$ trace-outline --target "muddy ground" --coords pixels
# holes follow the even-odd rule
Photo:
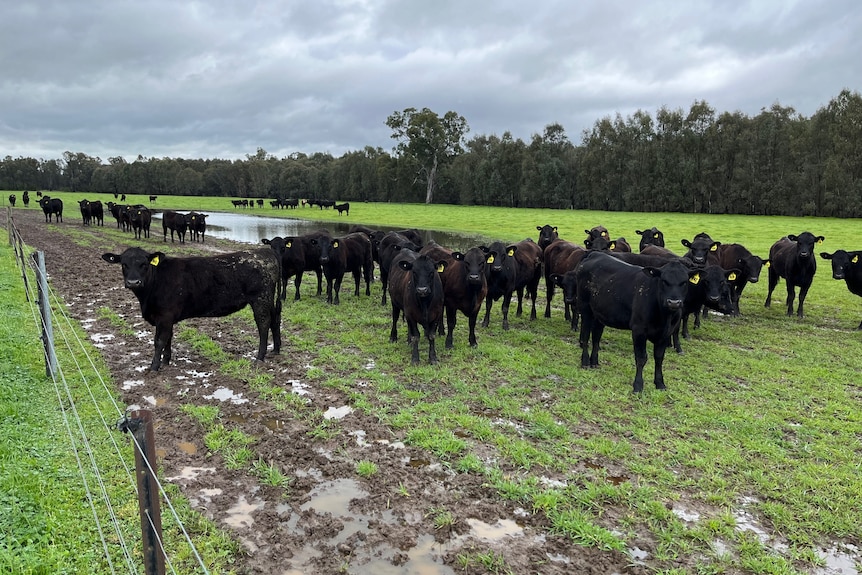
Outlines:
[[[327,575],[340,572],[381,574],[512,573],[571,574],[646,573],[645,567],[628,554],[581,547],[548,532],[547,520],[499,497],[477,474],[455,474],[428,453],[403,444],[400,433],[349,407],[340,393],[304,380],[312,356],[289,351],[278,356],[269,355],[262,367],[275,375],[275,383],[302,393],[319,409],[340,418],[341,433],[333,440],[311,438],[303,421],[285,420],[244,382],[218,373],[216,366],[174,338],[174,362],[155,374],[147,369],[152,358],[153,328],[142,321],[139,303],[130,290],[123,289],[120,268],[101,261],[101,254],[135,245],[182,254],[179,244],[164,246],[160,229],[149,239],[135,241],[129,233],[124,245],[103,237],[99,228],[74,237],[45,224],[41,210],[14,210],[16,224],[28,246],[43,251],[53,287],[67,302],[71,316],[80,321],[101,351],[123,403],[153,410],[161,470],[167,479],[179,485],[196,509],[236,537],[246,552],[237,568],[238,573]],[[294,479],[285,497],[283,490],[263,485],[248,472],[226,470],[220,456],[209,454],[203,443],[201,427],[179,409],[183,404],[219,406],[223,417],[258,439],[252,449]],[[230,317],[188,321],[215,340],[229,355],[251,357],[257,347],[248,340],[253,327]],[[111,308],[135,328],[136,336],[126,335],[96,314],[101,306]],[[474,561],[466,568],[457,558],[466,554],[503,558],[505,566],[500,572]],[[355,461],[373,460],[380,471],[368,481],[356,475]],[[431,511],[447,509],[456,520],[452,528],[436,529]],[[208,237],[203,247],[216,253],[248,247]],[[82,231],[81,221],[72,214],[58,228]],[[115,228],[115,221],[106,219],[105,228]]]

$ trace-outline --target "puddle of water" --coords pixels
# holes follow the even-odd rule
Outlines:
[[[465,521],[471,526],[471,535],[487,541],[496,541],[506,537],[518,537],[524,534],[524,529],[511,519],[500,519],[493,526],[477,519],[469,518]]]
[[[814,571],[814,575],[859,575],[858,564],[862,563],[862,557],[859,553],[860,549],[856,545],[849,544],[841,546],[835,546],[828,549],[820,549],[819,553],[826,563],[825,567]]]
[[[178,442],[177,446],[179,450],[188,455],[195,455],[197,452],[197,448],[195,444],[191,442]]]
[[[215,399],[221,401],[229,401],[234,404],[241,404],[246,403],[250,400],[242,398],[242,393],[236,393],[229,389],[222,387],[216,390],[212,395],[204,396],[205,399]]]
[[[144,380],[127,380],[122,383],[121,389],[125,390],[129,390],[135,387],[139,386],[144,385]]]
[[[154,396],[144,396],[142,399],[151,405],[156,407],[164,405],[168,402],[166,398],[157,398]]]
[[[281,420],[272,418],[263,418],[262,423],[266,428],[273,432],[277,432],[281,431],[285,428],[287,423],[285,420]]]
[[[303,396],[304,395],[309,395],[309,385],[304,383],[299,380],[295,379],[291,379],[286,381],[287,385],[291,386],[291,392],[297,395]]]
[[[301,506],[300,510],[312,509],[319,513],[330,513],[335,516],[342,517],[349,516],[348,506],[352,499],[368,497],[368,493],[361,489],[357,481],[348,478],[329,481],[321,484],[311,491],[311,499]]]
[[[324,412],[323,417],[328,420],[335,419],[341,419],[354,411],[350,406],[346,405],[337,408],[335,407],[330,407]]]
[[[356,430],[349,433],[350,436],[355,436],[358,447],[364,447],[369,446],[365,439],[367,433],[363,430]]]
[[[425,467],[430,465],[430,461],[426,459],[416,458],[410,458],[407,463],[410,467],[417,468]]]
[[[252,513],[264,507],[265,503],[259,499],[254,503],[248,503],[244,495],[240,495],[238,502],[226,511],[227,516],[224,520],[225,523],[234,528],[251,527],[254,523]]]
[[[632,559],[635,564],[643,565],[645,559],[649,556],[648,552],[639,548],[635,546],[627,550],[627,552]]]
[[[214,475],[216,471],[216,467],[196,467],[189,466],[181,468],[179,475],[171,477],[166,477],[166,481],[193,480],[204,474],[210,474]]]
[[[621,484],[629,480],[629,476],[607,476],[607,481],[616,486]]]
[[[227,417],[227,421],[240,424],[245,424],[249,422],[249,418],[243,415],[238,414],[234,414]]]
[[[114,339],[114,334],[94,333],[90,335],[91,340],[94,342],[94,346],[98,348],[104,348],[105,346],[104,342],[110,341]]]
[[[700,514],[697,512],[674,506],[672,512],[678,517],[683,520],[687,522],[697,522],[700,518]]]
[[[398,566],[391,564],[391,558],[394,554],[394,549],[388,548],[382,551],[383,558],[376,558],[370,562],[356,565],[348,568],[348,574],[361,575],[372,573],[376,575],[455,575],[455,571],[443,563],[442,555],[446,547],[435,542],[433,536],[425,535],[418,539],[416,546],[407,552],[408,560],[402,565]]]

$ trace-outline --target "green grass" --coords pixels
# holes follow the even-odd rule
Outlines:
[[[862,336],[854,330],[862,316],[862,305],[818,258],[819,267],[802,320],[784,315],[784,281],[776,288],[771,309],[765,309],[766,277],[745,290],[738,319],[711,315],[684,345],[685,355],[669,353],[665,361],[666,393],[651,389],[652,358],[646,368],[647,389],[640,397],[630,393],[634,369],[630,333],[606,329],[598,370],[581,370],[577,336],[563,319],[560,297],[555,298],[551,319],[543,318],[544,285],[540,289],[538,321],[513,317],[510,331],[500,329],[500,302],[494,302],[491,327],[478,330],[479,348],[466,346],[466,320],[460,315],[452,351],[438,345],[439,366],[411,366],[405,343],[388,343],[389,309],[379,305],[379,284],[373,285],[370,299],[346,293],[337,309],[313,297],[314,282],[305,282],[302,300],[285,304],[285,356],[301,353],[311,358],[304,378],[345,393],[354,407],[378,418],[409,444],[427,451],[457,472],[481,474],[498,496],[545,516],[551,529],[578,544],[616,551],[644,531],[655,541],[656,553],[648,562],[655,573],[677,573],[673,560],[697,556],[698,572],[794,573],[811,571],[818,563],[815,551],[839,543],[861,544],[862,538],[861,410]],[[658,226],[677,253],[684,251],[678,240],[706,230],[719,241],[743,243],[761,257],[778,237],[807,230],[827,236],[822,251],[862,248],[860,222],[841,219],[612,213],[413,205],[363,204],[351,211],[351,222],[383,226],[417,226],[448,231],[464,231],[512,241],[536,235],[536,225],[556,224],[563,238],[581,242],[584,229],[601,224],[635,244],[634,230]],[[341,427],[289,393],[283,394],[271,382],[259,381],[258,392],[276,408],[310,423],[309,440],[327,441],[341,434]],[[782,551],[733,526],[742,507],[788,548]],[[160,207],[204,209],[230,200],[159,197]],[[337,221],[329,211],[305,209],[288,213],[265,209],[252,213]],[[245,361],[221,356],[202,334],[188,334],[202,338],[198,350],[222,363]],[[685,522],[668,508],[698,511],[699,519]],[[253,367],[229,369],[247,381],[258,381]],[[725,555],[713,551],[717,539],[729,547]]]

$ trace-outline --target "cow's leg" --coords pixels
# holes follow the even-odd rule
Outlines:
[[[259,361],[263,361],[266,355],[269,332],[273,324],[273,315],[274,309],[271,301],[266,301],[264,298],[253,303],[252,307],[253,315],[258,330],[259,340],[258,352],[256,358]]]
[[[336,276],[334,284],[334,302],[333,300],[334,305],[339,305],[340,302],[339,297],[342,282],[343,278],[343,274]],[[327,290],[329,296],[329,286]]]
[[[294,279],[295,287],[295,295],[294,300],[299,302],[300,298],[300,288],[302,280],[303,271],[301,270],[297,272],[297,273]]]
[[[357,268],[357,269],[352,272],[354,280],[355,286],[354,294],[356,298],[360,296],[361,273],[361,270]]]
[[[162,363],[166,365],[170,363],[171,357],[171,345],[173,325],[170,323],[161,323],[156,325],[156,332],[154,342],[154,354],[150,369],[153,371],[158,371]]]
[[[636,372],[633,384],[633,392],[638,393],[643,393],[643,370],[647,361],[646,342],[646,335],[632,332],[632,337],[636,368]]]
[[[316,296],[321,296],[322,292],[322,269],[318,267],[315,271],[315,272],[317,276],[317,287]]]
[[[672,334],[672,344],[675,350],[679,354],[683,354],[683,350],[680,343],[680,332],[682,329],[683,336],[685,339],[687,332],[687,328],[688,314],[683,314],[682,321],[677,325]]]
[[[281,340],[281,335],[280,331],[282,308],[282,303],[280,299],[275,298],[276,302],[272,308],[270,322],[270,327],[273,337],[273,354],[280,354]]]
[[[530,320],[536,320],[537,318],[536,306],[537,292],[536,288],[528,288],[528,293],[531,299],[531,307]]]
[[[546,307],[544,317],[549,318],[551,317],[551,303],[554,293],[554,282],[548,277],[546,277]],[[570,319],[569,315],[569,311],[567,306],[565,306],[566,321]]]
[[[660,342],[654,344],[654,360],[655,364],[654,381],[655,388],[661,390],[666,389],[663,377],[663,362],[665,355],[667,344],[667,340],[665,339]]]
[[[390,342],[397,342],[397,324],[400,314],[400,310],[393,302],[392,307],[392,324],[390,334]]]
[[[768,274],[768,294],[764,304],[766,308],[770,308],[772,294],[774,290],[777,285],[779,277],[777,273],[773,268],[773,266],[770,266]]]
[[[457,309],[446,306],[445,310],[446,314],[446,334],[445,347],[449,349],[453,348],[453,333],[457,318]],[[442,322],[438,322],[440,329],[439,333],[443,335]],[[471,337],[475,338],[474,334],[471,331]],[[472,339],[470,345],[473,345]]]
[[[424,327],[425,335],[429,345],[429,363],[435,366],[438,362],[436,351],[436,327],[433,322],[431,324]],[[438,319],[438,323],[440,323]]]
[[[787,282],[787,309],[786,316],[793,316],[793,309],[795,297],[795,286],[788,281]],[[800,292],[802,291],[800,288]],[[800,317],[802,317],[800,313]],[[801,299],[801,292],[800,297]]]
[[[566,312],[567,319],[570,321],[571,329],[574,331],[578,329],[579,318],[577,310],[574,304],[570,304],[564,301],[564,305]]]
[[[524,288],[522,287],[517,289],[517,300],[516,317],[521,317],[522,313],[522,305],[524,293]]]
[[[579,344],[582,350],[581,357],[581,367],[585,368],[589,367],[589,356],[588,349],[590,334],[591,336],[593,318],[589,310],[583,309],[581,315],[581,325],[579,337]]]
[[[701,326],[701,316],[706,317],[708,312],[706,306],[698,306],[694,312],[694,328],[698,330]],[[683,335],[684,338],[689,339],[688,331],[689,330],[685,329]]]
[[[446,315],[446,326],[444,326],[443,318],[442,314],[440,319],[437,323],[437,331],[438,335],[442,336],[446,334],[446,328],[448,325],[449,318],[450,316],[448,307],[444,307],[444,312]],[[447,337],[446,348],[453,347],[450,345],[450,341]]]
[[[804,317],[803,305],[809,289],[811,284],[800,286],[799,298],[797,308],[797,315],[800,320]]]
[[[471,313],[468,317],[469,335],[469,345],[472,347],[477,347],[478,344],[475,332],[475,328],[477,323],[478,315],[478,309],[475,313]],[[862,329],[862,324],[860,324],[860,329]]]
[[[509,327],[508,315],[512,297],[512,292],[508,292],[503,298],[501,307],[502,311],[503,319],[503,329],[508,331]],[[520,306],[520,293],[519,295],[519,308]]]
[[[380,279],[382,287],[382,292],[381,305],[386,305],[387,294],[388,284],[388,271],[384,272],[384,271],[381,267]]]
[[[489,327],[490,319],[490,315],[492,303],[492,297],[488,294],[485,301],[485,313],[484,318],[482,323],[482,327],[485,328]]]
[[[364,270],[364,277],[366,285],[366,297],[371,295],[370,285],[373,280],[373,262],[370,266],[366,266]]]
[[[605,325],[593,319],[593,324],[591,329],[592,335],[592,348],[590,358],[590,368],[596,368],[599,366],[599,353],[600,343],[604,328]]]
[[[411,364],[416,365],[420,364],[419,351],[419,345],[420,335],[417,323],[407,318],[408,336],[408,342],[411,347]]]
[[[687,313],[683,313],[682,317],[681,326],[681,334],[684,339],[690,339],[690,334],[688,328],[688,321],[691,314]],[[676,350],[681,353],[681,350],[675,346]],[[695,320],[695,325],[698,325],[697,318]]]

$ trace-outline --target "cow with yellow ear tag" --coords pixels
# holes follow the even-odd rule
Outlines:
[[[821,258],[831,261],[832,269],[832,278],[838,280],[844,280],[849,291],[853,294],[862,297],[862,258],[860,258],[862,251],[852,251],[838,250],[833,253],[823,252],[820,253]],[[862,330],[862,321],[860,323],[856,330]]]
[[[542,249],[531,239],[527,238],[515,244],[506,245],[498,241],[488,246],[479,247],[487,255],[485,270],[488,286],[488,290],[485,300],[485,315],[481,327],[488,327],[490,323],[490,313],[492,302],[502,298],[503,330],[509,330],[508,314],[513,292],[518,294],[517,318],[522,315],[523,296],[526,291],[532,303],[530,320],[536,319],[536,302],[538,285],[542,275]]]
[[[753,254],[741,244],[732,243],[719,245],[717,251],[719,265],[725,269],[739,269],[740,272],[735,279],[730,281],[733,289],[734,309],[733,315],[740,315],[739,302],[744,289],[749,283],[753,284],[758,282],[762,269],[770,267],[770,260],[762,258]]]
[[[822,235],[816,236],[810,232],[806,231],[798,235],[790,235],[783,237],[773,244],[770,250],[769,283],[767,297],[764,306],[769,308],[771,304],[771,296],[780,278],[785,278],[787,289],[787,315],[792,317],[795,297],[795,287],[800,287],[797,314],[799,319],[804,318],[804,302],[816,272],[816,259],[814,255],[815,244],[821,243],[826,239]]]

